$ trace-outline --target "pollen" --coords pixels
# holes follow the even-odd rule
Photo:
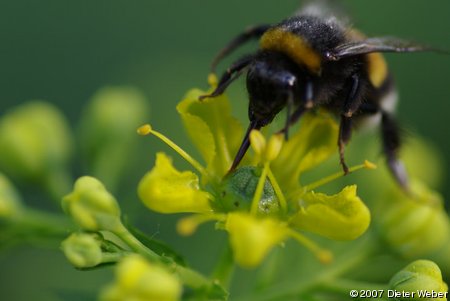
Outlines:
[[[137,129],[137,133],[140,135],[144,136],[148,135],[152,132],[152,128],[150,124],[146,124],[142,126]]]

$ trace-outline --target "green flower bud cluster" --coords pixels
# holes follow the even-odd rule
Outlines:
[[[67,164],[72,152],[73,140],[65,118],[58,109],[48,103],[40,101],[31,101],[14,109],[2,117],[0,121],[0,168],[9,176],[19,179],[36,182],[43,186],[52,193],[54,198],[58,198],[67,192],[68,187]]]
[[[417,260],[408,265],[392,277],[389,284],[390,289],[398,292],[397,300],[403,301],[410,300],[425,300],[430,301],[435,300],[446,301],[448,296],[448,285],[443,281],[440,269],[434,262],[427,260]]]
[[[384,205],[382,214],[379,221],[379,230],[383,238],[393,250],[406,258],[418,258],[431,255],[434,252],[442,248],[450,239],[450,223],[449,218],[443,207],[443,201],[440,195],[426,187],[425,185],[417,181],[413,181],[411,186],[412,192],[411,197],[397,189],[387,196]]]

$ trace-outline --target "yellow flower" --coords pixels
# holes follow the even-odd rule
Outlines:
[[[331,261],[331,255],[296,230],[303,230],[313,232],[332,239],[343,240],[355,239],[364,233],[370,222],[370,212],[356,193],[356,186],[348,186],[339,193],[331,196],[311,191],[344,174],[340,172],[308,185],[301,185],[300,178],[302,174],[318,165],[338,151],[336,146],[338,127],[332,117],[322,112],[306,116],[299,130],[283,145],[283,135],[275,134],[268,141],[260,131],[250,132],[250,142],[254,152],[248,152],[238,168],[231,173],[227,173],[242,140],[242,128],[236,119],[232,117],[229,102],[225,96],[199,101],[197,97],[208,93],[193,89],[177,107],[187,132],[198,149],[205,163],[205,167],[169,139],[146,124],[137,131],[142,135],[152,134],[165,142],[190,163],[199,174],[200,178],[190,171],[179,171],[175,169],[166,155],[159,153],[154,168],[142,178],[138,190],[140,198],[151,209],[162,213],[195,212],[200,214],[181,219],[178,228],[181,234],[192,234],[200,223],[213,220],[218,221],[218,227],[229,232],[231,245],[237,262],[244,266],[253,267],[260,263],[271,249],[288,238],[293,238],[306,246],[323,262]],[[353,171],[362,167],[372,168],[369,163],[350,169]]]
[[[116,279],[114,283],[106,287],[101,294],[100,301],[121,301],[125,300],[142,301],[174,301],[181,300],[182,286],[180,280],[174,275],[161,266],[148,262],[139,255],[131,255],[126,257],[120,262],[116,268]]]

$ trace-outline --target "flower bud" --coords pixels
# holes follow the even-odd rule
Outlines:
[[[402,292],[405,297],[399,297],[398,300],[443,300],[441,301],[447,300],[446,295],[448,289],[447,284],[443,281],[440,269],[434,262],[427,260],[418,260],[413,262],[400,271],[391,278],[389,285],[391,289],[400,292]],[[405,292],[409,292],[411,294],[405,294]]]
[[[221,194],[218,200],[225,211],[230,211],[241,210],[246,211],[250,210],[251,203],[260,177],[261,169],[256,167],[247,166],[241,167],[236,170],[226,178],[225,178]],[[266,179],[260,201],[259,200],[258,212],[262,214],[271,214],[279,212],[279,203],[269,179]]]
[[[108,87],[100,90],[94,95],[91,101],[88,105],[82,117],[80,125],[80,131],[82,150],[87,160],[88,167],[94,176],[98,178],[110,188],[114,188],[120,179],[124,169],[130,165],[130,156],[137,148],[137,143],[139,138],[135,134],[136,128],[148,120],[149,110],[146,100],[138,91],[132,88],[122,87]]]
[[[379,224],[380,228],[380,233],[386,242],[397,252],[406,258],[416,258],[428,255],[442,247],[448,239],[450,232],[449,218],[442,206],[442,199],[438,194],[430,190],[420,183],[412,181],[411,186],[413,197],[409,197],[402,192],[395,192],[388,196],[383,204],[380,214]]]
[[[102,262],[102,257],[101,242],[98,236],[94,234],[80,233],[74,233],[63,241],[61,246],[64,253],[67,258],[75,267],[80,268],[87,268],[96,266]]]
[[[139,255],[132,255],[124,258],[118,265],[116,269],[116,278],[115,282],[104,289],[100,297],[100,301],[119,301],[123,300],[144,301],[176,301],[181,300],[182,286],[179,279],[173,274],[168,272],[165,268],[148,262]]]
[[[21,199],[15,189],[11,183],[4,175],[0,173],[0,219],[9,219],[13,218],[21,211],[22,207]]]
[[[72,192],[63,198],[62,203],[63,210],[74,219],[77,224],[85,230],[94,231],[105,230],[114,231],[120,223],[120,209],[116,200],[105,188],[102,183],[93,177],[83,176],[76,181]]]
[[[46,102],[34,101],[20,106],[14,109],[3,117],[0,121],[0,166],[3,171],[9,175],[17,177],[39,181],[51,174],[64,168],[69,158],[72,146],[72,138],[65,118],[58,109]]]

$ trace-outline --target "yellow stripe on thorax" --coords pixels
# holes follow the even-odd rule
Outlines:
[[[388,75],[388,71],[387,64],[382,54],[380,53],[369,53],[368,55],[367,53],[368,63],[368,72],[369,78],[373,86],[377,88],[381,86],[386,79]]]
[[[285,54],[295,62],[300,65],[304,65],[312,72],[316,74],[320,74],[321,68],[321,56],[301,37],[291,32],[285,31],[279,28],[273,28],[264,33],[260,40],[260,45],[262,49],[278,51]]]
[[[379,88],[383,83],[386,79],[388,75],[388,71],[387,64],[384,57],[381,53],[369,53],[367,55],[368,73],[369,79],[374,87]],[[364,34],[359,31],[355,29],[351,29],[348,33],[348,38],[355,40],[363,40],[366,38]]]

